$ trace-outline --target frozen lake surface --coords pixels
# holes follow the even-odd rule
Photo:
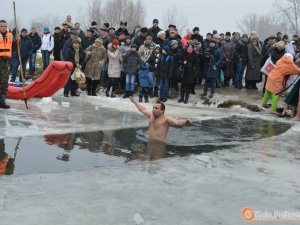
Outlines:
[[[30,101],[31,110],[26,111],[22,101],[9,101],[13,109],[0,112],[0,146],[5,153],[14,159],[13,175],[0,177],[0,205],[1,225],[70,224],[139,224],[160,225],[237,224],[243,222],[240,211],[245,207],[251,207],[257,210],[288,210],[294,212],[299,211],[300,183],[298,172],[300,168],[300,125],[287,120],[274,118],[262,113],[251,113],[243,109],[217,110],[209,108],[179,107],[175,104],[167,103],[167,113],[177,117],[193,119],[195,125],[179,129],[171,128],[165,151],[155,155],[149,149],[147,142],[146,120],[136,110],[128,100],[84,97],[73,99],[62,98],[58,95],[52,99],[34,100]],[[59,159],[64,153],[69,157],[67,161]]]

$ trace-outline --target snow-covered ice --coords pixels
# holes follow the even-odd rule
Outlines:
[[[250,207],[256,210],[287,210],[293,212],[300,212],[299,202],[300,194],[300,178],[298,172],[300,168],[300,124],[272,117],[264,113],[250,113],[249,111],[233,109],[213,109],[205,106],[201,108],[190,105],[180,109],[176,103],[169,102],[167,106],[167,113],[176,117],[191,118],[195,121],[226,118],[234,115],[290,123],[292,128],[280,135],[242,143],[240,146],[210,152],[200,155],[167,158],[154,161],[132,161],[121,166],[106,166],[62,173],[41,173],[0,177],[0,225],[51,225],[55,224],[72,225],[132,225],[136,224],[155,225],[195,225],[238,224],[242,223],[241,212],[244,207]],[[104,130],[147,126],[146,122],[136,110],[128,100],[118,99],[113,100],[103,97],[82,97],[67,100],[58,94],[53,99],[33,100],[29,101],[31,109],[26,111],[22,101],[9,101],[13,109],[0,112],[0,137],[16,137],[37,136],[58,133],[62,134],[66,133]],[[101,111],[102,107],[111,109],[107,111]]]

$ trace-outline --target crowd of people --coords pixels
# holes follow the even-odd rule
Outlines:
[[[22,64],[24,72],[28,61],[30,66],[29,75],[33,76],[35,72],[36,51],[41,50],[44,70],[48,67],[50,60],[50,55],[53,54],[54,60],[73,62],[74,68],[78,68],[85,72],[86,79],[87,95],[96,96],[97,88],[99,84],[106,88],[105,93],[107,97],[116,97],[116,89],[124,90],[124,98],[133,96],[136,90],[136,82],[138,87],[139,102],[149,102],[149,97],[158,97],[161,102],[166,102],[170,96],[172,91],[179,92],[179,103],[188,103],[190,94],[195,94],[195,86],[204,82],[201,97],[213,98],[217,88],[232,85],[237,89],[258,89],[257,83],[265,81],[263,88],[264,97],[263,106],[268,107],[268,99],[272,93],[271,112],[277,114],[276,108],[279,97],[278,93],[288,84],[292,84],[289,90],[294,87],[299,89],[296,75],[300,72],[297,65],[300,54],[300,46],[299,37],[295,34],[290,41],[288,36],[278,32],[276,36],[270,36],[264,40],[260,40],[255,31],[242,35],[238,32],[232,32],[219,33],[215,30],[204,37],[200,34],[200,28],[187,29],[185,35],[181,37],[176,26],[171,23],[165,31],[160,28],[158,19],[154,19],[151,28],[136,26],[132,34],[127,30],[127,21],[121,21],[119,28],[111,27],[109,23],[99,24],[92,22],[90,28],[84,32],[80,27],[80,23],[72,24],[68,22],[63,23],[61,28],[56,26],[52,34],[46,25],[41,36],[36,32],[36,28],[32,26],[30,34],[24,27],[21,31],[20,37],[17,37],[15,28],[12,32],[14,39],[20,40]],[[12,57],[10,61],[10,67],[12,75],[11,81],[16,80],[19,63],[17,49],[14,41],[12,47]],[[64,97],[79,96],[77,91],[78,83],[70,78],[64,89]],[[274,66],[278,64],[285,68],[289,64],[291,69],[282,71],[274,70],[268,74],[261,73],[261,69],[270,59]],[[297,100],[287,101],[287,109],[289,104],[293,104],[293,114],[296,120],[300,120],[299,110],[296,114],[299,94]],[[278,79],[274,89],[274,75]],[[288,74],[290,79],[285,79]],[[271,78],[267,80],[267,75]]]

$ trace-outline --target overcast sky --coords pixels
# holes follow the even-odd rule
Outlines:
[[[238,30],[236,23],[238,21],[246,15],[250,13],[256,13],[263,14],[263,13],[272,11],[272,4],[273,0],[208,0],[190,0],[186,1],[182,0],[142,0],[142,1],[146,7],[147,14],[146,19],[147,26],[151,25],[153,18],[157,18],[160,22],[160,26],[164,28],[164,13],[174,5],[187,16],[189,27],[199,26],[202,34],[209,32],[216,28],[219,32],[234,31]],[[72,22],[79,21],[81,19],[77,16],[79,9],[83,10],[86,0],[15,0],[17,9],[17,14],[21,24],[27,28],[30,28],[29,25],[32,18],[36,18],[44,15],[48,13],[52,15],[57,15],[64,18],[68,15],[72,15]],[[1,10],[1,18],[8,20],[13,18],[13,0],[1,0],[1,8],[6,10]]]

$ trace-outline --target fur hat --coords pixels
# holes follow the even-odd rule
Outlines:
[[[164,35],[162,34],[166,35],[165,31],[161,31],[160,32],[159,31],[157,35],[158,39],[161,35]]]
[[[95,42],[99,42],[99,43],[103,44],[103,40],[101,38],[97,38],[95,41]]]
[[[27,29],[23,28],[22,27],[21,33],[24,32],[26,32],[27,34]]]
[[[80,44],[81,42],[82,41],[78,38],[75,38],[72,42],[72,44],[76,43]]]

